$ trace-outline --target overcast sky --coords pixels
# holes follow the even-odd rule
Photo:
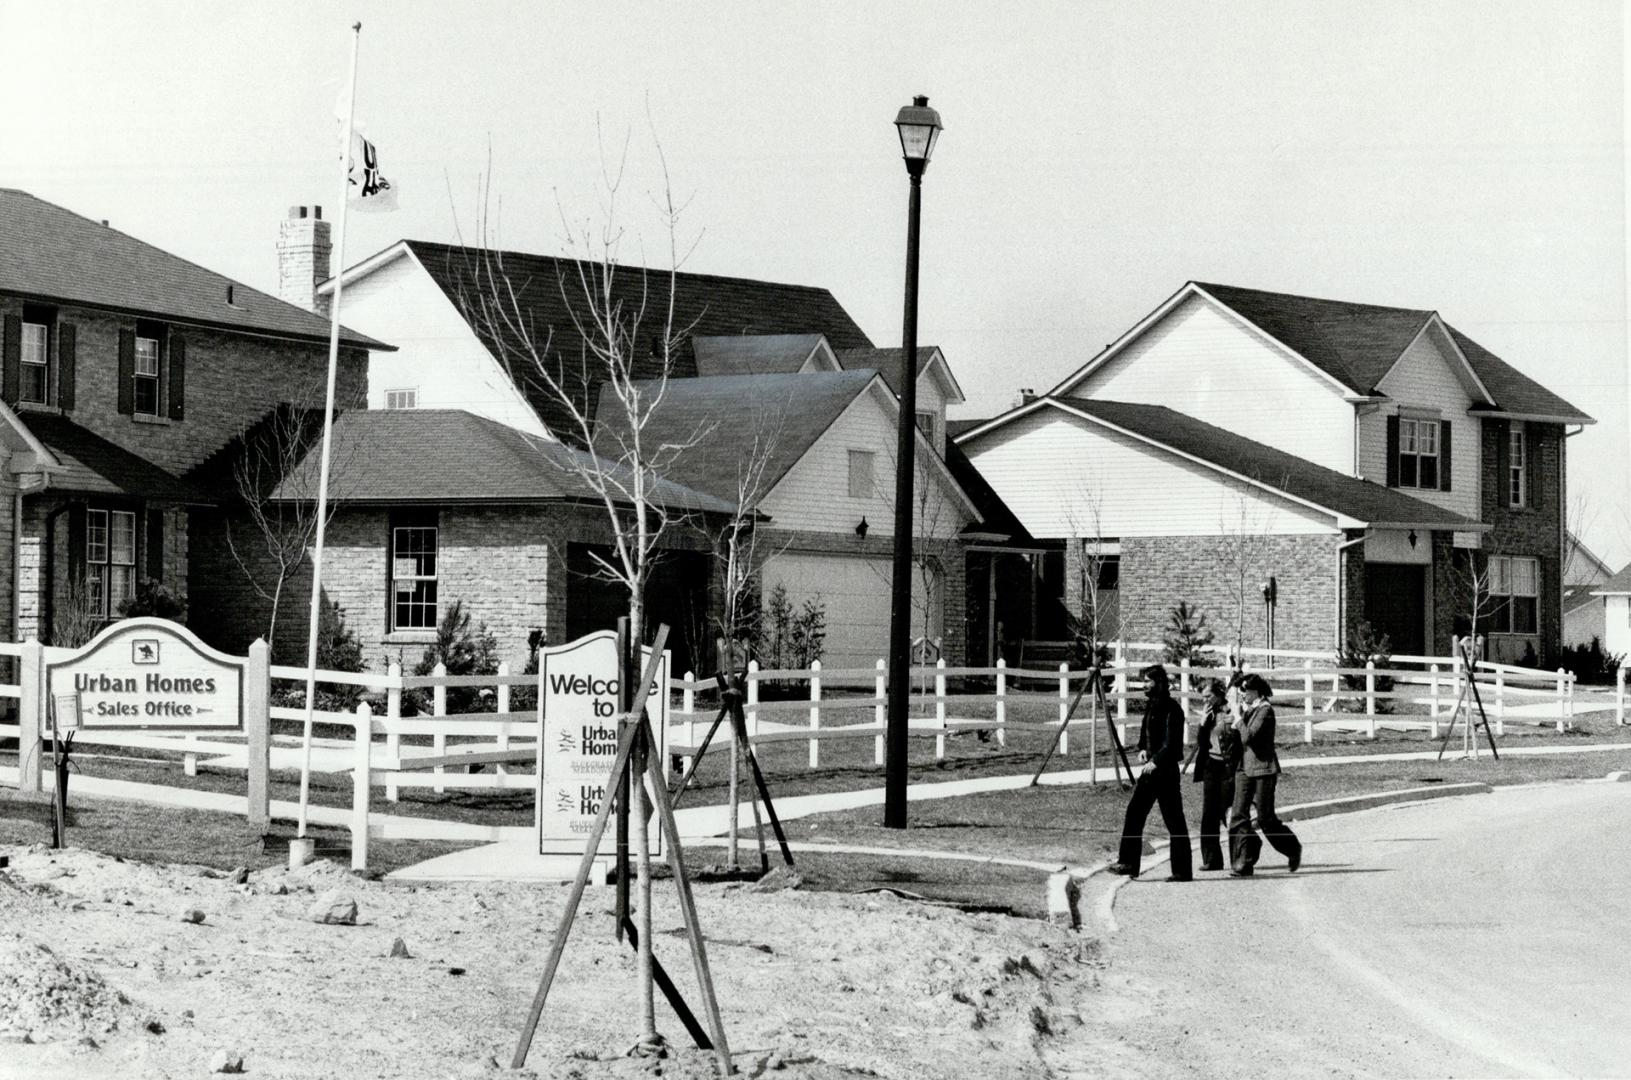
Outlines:
[[[1617,565],[1631,556],[1627,402],[1624,16],[1618,3],[1589,0],[1455,3],[552,4],[512,2],[0,3],[0,184],[22,188],[255,286],[274,291],[277,223],[292,203],[335,204],[335,98],[345,75],[352,19],[363,20],[358,109],[404,204],[396,215],[350,216],[349,263],[406,236],[445,241],[474,228],[476,187],[491,155],[504,247],[561,253],[563,223],[598,220],[599,144],[630,149],[620,208],[627,262],[667,257],[648,199],[660,186],[650,132],[660,136],[684,215],[689,270],[827,286],[878,344],[899,344],[907,184],[891,119],[914,93],[928,94],[947,126],[925,180],[920,341],[942,345],[978,416],[1002,410],[1021,386],[1047,389],[1190,279],[1439,311],[1447,320],[1601,421],[1570,442],[1570,487],[1590,497],[1586,537]]]

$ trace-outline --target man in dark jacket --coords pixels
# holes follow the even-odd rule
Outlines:
[[[1170,859],[1172,872],[1167,881],[1188,881],[1192,879],[1192,852],[1182,805],[1180,776],[1183,754],[1184,713],[1171,696],[1167,673],[1161,665],[1151,665],[1139,673],[1145,681],[1147,703],[1138,743],[1141,766],[1124,819],[1118,861],[1107,868],[1108,872],[1137,878],[1141,863],[1143,830],[1152,804],[1159,804],[1162,818],[1171,838]]]

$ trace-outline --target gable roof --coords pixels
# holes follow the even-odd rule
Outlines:
[[[774,335],[694,336],[692,342],[696,375],[700,377],[798,372],[824,342],[821,334],[784,334]]]
[[[906,355],[903,347],[880,348],[866,347],[835,349],[835,354],[841,366],[846,369],[870,369],[878,372],[892,391],[898,395],[903,381]],[[952,401],[961,402],[965,400],[963,392],[953,376],[941,350],[935,346],[920,346],[917,350],[917,365],[919,377],[931,370],[935,371]]]
[[[1621,595],[1631,594],[1631,564],[1628,564],[1609,580],[1594,590],[1591,591],[1593,596]]]
[[[329,320],[216,273],[121,232],[19,190],[0,188],[0,246],[7,254],[0,262],[0,291],[40,300],[68,303],[196,325],[316,343],[329,341]],[[342,327],[341,340],[346,345],[370,349],[392,348],[369,337]],[[232,290],[232,304],[227,302],[229,286]]]
[[[762,500],[877,376],[871,371],[717,376],[668,380],[663,399],[641,434],[646,445],[686,445],[664,472],[676,482],[735,504],[741,481],[753,479],[743,472],[757,456],[764,459],[755,494]],[[603,387],[597,409],[594,446],[602,453],[615,455],[617,442],[628,432],[628,417]],[[655,393],[655,382],[642,387]]]
[[[44,413],[28,413],[23,422],[55,460],[56,465],[49,469],[50,487],[57,490],[96,494],[128,496],[148,500],[196,505],[210,504],[211,499],[192,483],[177,477],[130,451],[60,415]]]
[[[1162,406],[1091,399],[1041,397],[962,436],[959,444],[971,442],[1022,416],[1051,407],[1095,421],[1235,477],[1281,493],[1303,503],[1365,525],[1482,532],[1486,526],[1399,491],[1337,472]]]
[[[1052,389],[1050,395],[1066,393],[1184,298],[1195,293],[1210,297],[1355,397],[1377,396],[1377,387],[1415,338],[1432,323],[1442,326],[1465,361],[1468,374],[1494,401],[1472,406],[1485,414],[1525,416],[1565,423],[1594,423],[1592,418],[1521,373],[1440,318],[1435,311],[1389,307],[1301,296],[1206,282],[1190,282],[1141,323]]]
[[[576,326],[589,322],[581,274],[600,287],[605,268],[598,263],[509,251],[493,251],[415,240],[403,241],[499,363],[514,359],[510,374],[546,428],[561,437],[577,437],[566,411],[528,367],[514,334],[494,335],[472,320],[466,305],[490,272],[502,273],[515,297],[515,306],[537,340],[552,334],[548,350],[551,361],[565,366],[570,385],[583,387],[583,403],[589,407],[599,381],[594,372],[578,366],[588,345]],[[834,348],[871,346],[870,340],[827,289],[679,271],[673,277],[674,330],[687,332],[673,358],[671,376],[698,375],[692,344],[694,337],[741,335],[824,335]],[[631,314],[644,306],[646,313],[636,347],[651,350],[645,365],[652,377],[660,374],[661,357],[657,348],[670,299],[670,274],[623,264],[615,268],[610,287],[612,302]]]
[[[330,499],[344,503],[413,504],[600,502],[599,496],[578,476],[573,464],[589,461],[591,454],[517,430],[461,410],[352,410],[334,422],[330,470]],[[274,500],[310,501],[317,490],[321,455],[314,447],[271,493]],[[655,492],[658,503],[676,509],[729,513],[732,505],[669,481],[659,481]]]

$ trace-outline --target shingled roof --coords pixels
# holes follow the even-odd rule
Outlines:
[[[758,498],[768,493],[878,375],[868,371],[722,376],[668,380],[662,401],[641,434],[646,446],[686,445],[664,472],[669,479],[734,504],[746,467],[758,457],[764,461],[756,486]],[[602,390],[596,418],[595,449],[611,456],[628,430],[627,416]],[[646,384],[654,392],[657,384]]]
[[[195,264],[135,238],[19,190],[0,188],[0,248],[7,256],[0,260],[0,291],[43,301],[66,303],[189,324],[326,344],[331,328],[326,319]],[[371,349],[390,349],[388,345],[342,327],[341,341],[347,345]]]
[[[330,498],[343,503],[396,504],[538,503],[568,501],[599,502],[599,496],[583,481],[575,466],[592,461],[586,452],[533,436],[461,410],[356,410],[339,417],[334,426],[331,453]],[[320,461],[315,447],[273,491],[272,499],[309,502],[317,491]],[[673,482],[660,481],[655,493],[657,503],[675,509],[728,513],[733,505]]]
[[[1609,580],[1591,591],[1594,596],[1631,594],[1631,564],[1628,564]]]
[[[820,334],[779,334],[771,335],[693,336],[692,345],[696,375],[703,377],[776,373],[785,374],[799,372],[823,339]]]
[[[576,327],[590,323],[580,274],[595,282],[603,272],[601,264],[518,252],[482,250],[409,239],[406,245],[495,356],[509,367],[511,376],[547,428],[568,438],[576,432],[564,408],[543,386],[512,337],[491,334],[467,309],[489,270],[500,265],[520,313],[538,342],[550,335],[550,358],[575,373],[588,344]],[[691,339],[698,336],[761,335],[825,335],[832,348],[869,347],[872,343],[827,289],[682,272],[673,275],[673,328],[688,332],[672,361],[671,376],[686,377],[698,375]],[[646,312],[639,345],[652,355],[643,365],[653,377],[660,374],[659,344],[670,299],[670,274],[625,264],[616,268],[610,289],[613,302],[631,314],[643,304]],[[583,387],[583,402],[590,402],[600,381],[591,370],[569,382]]]
[[[1358,395],[1370,395],[1435,312],[1313,298],[1196,281],[1194,285]],[[1523,374],[1447,323],[1443,324],[1496,404],[1483,410],[1546,417],[1573,423],[1591,423],[1592,418]]]
[[[56,460],[60,468],[50,472],[50,486],[57,490],[95,494],[127,496],[147,500],[195,505],[211,503],[209,496],[191,483],[169,473],[145,459],[60,415],[30,412],[24,416],[25,425]]]
[[[1464,517],[1402,492],[1332,470],[1161,406],[1090,399],[1073,399],[1053,405],[1075,410],[1160,445],[1328,510],[1367,524],[1462,530],[1474,530],[1478,524]]]
[[[879,373],[893,392],[899,395],[902,383],[906,357],[904,348],[898,347],[874,348],[873,347],[835,349],[836,358],[845,370],[871,369]],[[920,346],[917,350],[917,366],[920,373],[925,370],[938,350],[933,346]]]

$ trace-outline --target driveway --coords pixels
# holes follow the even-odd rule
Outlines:
[[[1164,863],[1117,893],[1106,986],[1115,1005],[1101,1019],[1150,1076],[1631,1076],[1631,1022],[1627,1022],[1627,913],[1631,908],[1631,784],[1581,783],[1495,790],[1494,794],[1399,806],[1293,825],[1307,846],[1302,870],[1290,876],[1281,857],[1267,850],[1254,879],[1202,873],[1192,884],[1163,884]]]

